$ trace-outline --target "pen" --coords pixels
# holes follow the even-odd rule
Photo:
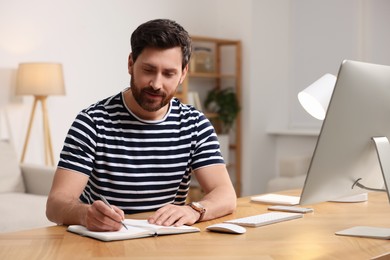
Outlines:
[[[98,195],[103,202],[112,209],[114,209],[112,207],[106,199],[105,197],[99,194],[100,195]],[[123,226],[124,227],[127,229],[128,229],[126,225],[125,225],[123,221],[121,221],[121,223]]]

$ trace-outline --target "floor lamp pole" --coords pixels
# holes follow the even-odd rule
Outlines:
[[[32,126],[34,120],[36,108],[38,102],[41,102],[42,112],[43,125],[44,139],[45,160],[45,164],[48,165],[54,166],[54,159],[52,145],[49,125],[49,121],[48,117],[47,108],[46,104],[47,96],[34,96],[34,100],[31,113],[27,131],[25,141],[23,148],[21,159],[21,162],[24,162],[25,157],[30,137]]]

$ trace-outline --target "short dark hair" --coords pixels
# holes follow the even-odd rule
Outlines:
[[[138,57],[146,47],[151,47],[165,49],[177,47],[181,47],[182,53],[182,68],[183,70],[190,60],[191,52],[191,39],[187,31],[180,25],[174,21],[167,19],[155,19],[142,24],[132,33],[131,38],[132,60],[133,58],[134,63]]]

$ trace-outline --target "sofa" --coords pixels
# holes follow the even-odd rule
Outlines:
[[[270,179],[267,184],[266,191],[269,192],[274,192],[286,190],[297,189],[302,189],[305,181],[308,169],[310,164],[311,158],[310,156],[291,156],[293,157],[282,158],[279,162],[279,175],[274,178]]]
[[[16,231],[53,225],[55,224],[47,220],[45,213],[47,197],[50,190],[55,171],[55,167],[47,166],[41,166],[29,164],[20,164],[17,159],[16,153],[12,144],[9,140],[0,140],[0,205],[0,233]]]

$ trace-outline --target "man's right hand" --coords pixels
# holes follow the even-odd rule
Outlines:
[[[124,212],[120,209],[112,205],[112,209],[100,200],[95,201],[91,206],[80,201],[79,198],[88,181],[88,176],[80,173],[60,168],[57,168],[54,178],[52,187],[48,197],[46,208],[46,214],[49,220],[60,225],[82,225],[91,230],[98,231],[115,231],[121,229],[122,225],[120,222],[124,219]]]
[[[88,207],[85,218],[85,225],[89,230],[94,231],[119,231],[122,227],[121,221],[125,220],[124,219],[124,212],[116,206],[112,206],[112,209],[102,201],[98,200]]]

